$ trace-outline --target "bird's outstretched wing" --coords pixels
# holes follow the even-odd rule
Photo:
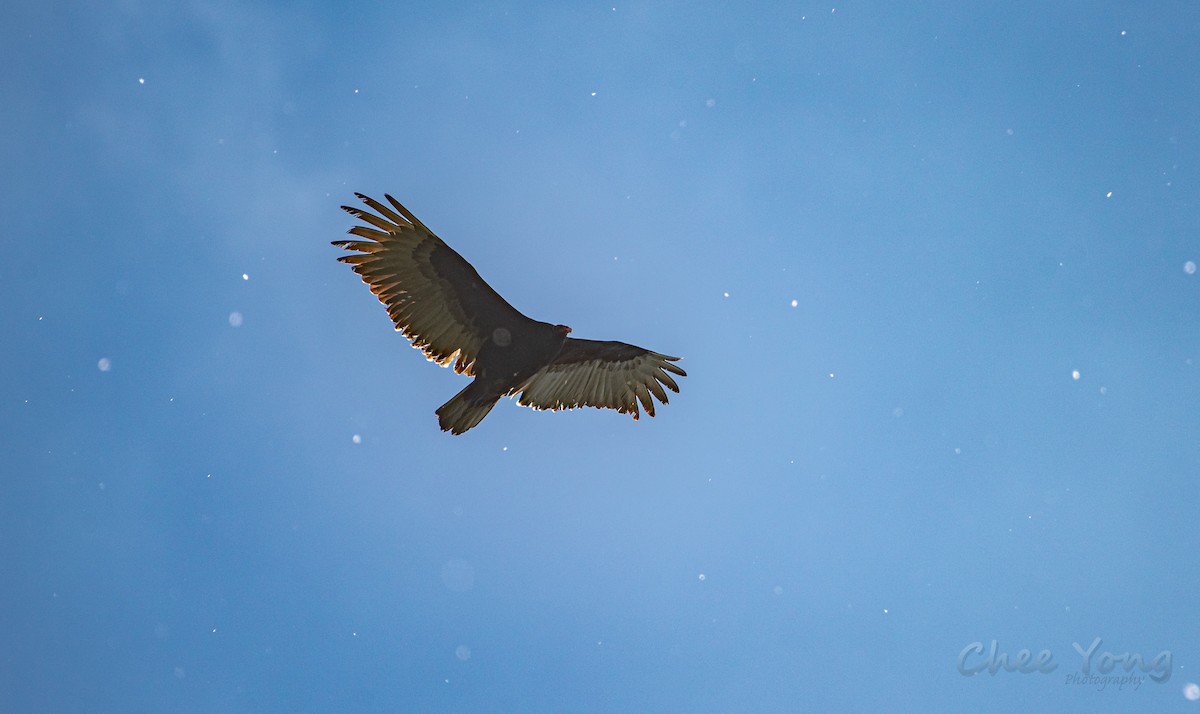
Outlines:
[[[389,207],[365,195],[355,193],[374,213],[355,207],[341,206],[346,211],[367,224],[353,227],[348,232],[358,238],[332,242],[352,253],[337,258],[352,267],[385,306],[395,326],[433,361],[444,366],[452,363],[456,372],[473,375],[475,362],[484,343],[497,327],[509,327],[530,320],[514,308],[486,283],[468,262],[447,245],[390,195],[385,194]]]
[[[539,409],[569,409],[585,406],[614,409],[622,413],[630,413],[636,421],[639,417],[639,401],[649,416],[655,415],[653,396],[665,405],[668,401],[663,385],[675,393],[680,391],[670,373],[686,377],[686,372],[675,364],[680,358],[664,355],[622,342],[568,338],[556,359],[514,391],[522,393],[517,403]]]

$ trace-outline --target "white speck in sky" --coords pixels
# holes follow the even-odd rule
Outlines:
[[[111,370],[111,363],[110,359],[106,357],[101,357],[97,364],[98,369],[102,372],[107,372]]]
[[[352,437],[352,442],[355,444],[361,444],[362,440],[362,436],[358,434],[354,434]]]
[[[461,661],[465,661],[469,659],[471,655],[471,651],[469,647],[465,645],[461,645],[456,648],[455,652],[455,656]]]
[[[596,96],[597,94],[594,90],[592,93],[591,91],[591,96]]]
[[[1183,688],[1183,693],[1186,699],[1190,701],[1195,701],[1200,700],[1200,687],[1197,683],[1189,682]]]
[[[792,300],[791,300],[790,304],[792,308],[797,308],[798,306],[798,300],[794,299]]]
[[[243,273],[242,276],[243,281],[248,281],[248,275],[247,273]]]
[[[1127,32],[1124,30],[1123,29],[1120,33],[1121,36],[1126,36]]]
[[[730,297],[730,293],[728,292],[724,292],[723,294],[725,298],[729,298]]]
[[[145,83],[145,79],[143,78],[139,78],[138,81],[140,85],[144,85]]]
[[[509,447],[506,446],[502,447],[502,452],[507,452],[508,448]]]
[[[229,324],[233,327],[240,327],[243,323],[243,316],[239,311],[235,311],[230,313],[228,320]]]
[[[705,581],[706,577],[704,573],[700,573],[698,577],[699,580],[701,581]]]
[[[1112,190],[1106,193],[1106,198],[1111,198],[1113,194]]]
[[[830,379],[834,379],[835,378],[835,374],[831,372],[831,373],[827,374]]]
[[[1073,380],[1077,381],[1079,380],[1081,375],[1078,369],[1072,371],[1071,375]]]
[[[1185,273],[1189,275],[1195,274],[1197,267],[1194,261],[1189,260],[1184,264],[1183,268]]]
[[[883,614],[888,614],[888,609],[886,608],[883,609]]]

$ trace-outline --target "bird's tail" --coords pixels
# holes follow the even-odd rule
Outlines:
[[[455,396],[436,411],[441,429],[459,435],[475,426],[487,415],[499,399],[499,395],[487,395],[478,387],[477,382],[472,382]]]

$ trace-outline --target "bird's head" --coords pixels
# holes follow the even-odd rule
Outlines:
[[[555,329],[565,337],[570,334],[573,330],[568,326],[560,324],[555,325]]]

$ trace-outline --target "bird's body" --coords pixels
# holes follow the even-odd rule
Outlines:
[[[570,329],[560,325],[528,321],[532,324],[496,328],[480,350],[476,364],[475,379],[454,398],[437,410],[440,426],[444,430],[459,434],[477,424],[490,410],[501,397],[514,393],[545,364],[550,363],[560,352]]]
[[[333,242],[353,252],[338,259],[351,265],[385,306],[394,323],[430,359],[476,379],[437,411],[441,428],[458,435],[475,426],[501,397],[521,394],[518,403],[540,409],[558,409],[590,406],[615,409],[639,417],[638,402],[650,416],[655,415],[652,395],[664,404],[668,401],[662,385],[678,393],[678,387],[668,373],[687,376],[674,362],[679,359],[620,342],[573,339],[569,327],[534,320],[517,311],[487,284],[467,261],[443,242],[391,196],[385,195],[391,207],[360,194],[355,194],[379,215],[346,205],[342,208],[366,223],[349,229],[358,239]]]

